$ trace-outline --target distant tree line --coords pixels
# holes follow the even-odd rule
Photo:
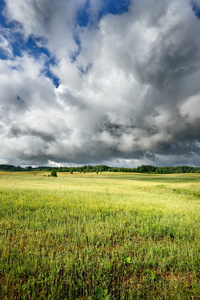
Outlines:
[[[95,165],[97,166],[86,165],[79,167],[51,167],[47,166],[31,167],[32,166],[24,167],[10,165],[2,164],[0,166],[0,170],[3,171],[13,172],[26,171],[45,171],[52,172],[50,171],[55,170],[58,172],[69,172],[73,175],[73,172],[87,173],[94,172],[99,173],[107,171],[110,172],[123,172],[144,173],[164,174],[183,173],[200,173],[200,167],[183,166],[167,167],[157,167],[150,165],[142,165],[135,168],[114,167],[110,167],[106,165]]]

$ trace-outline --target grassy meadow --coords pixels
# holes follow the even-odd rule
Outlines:
[[[42,172],[34,172],[12,173],[0,172],[0,228],[1,232],[0,249],[0,273],[1,299],[183,299],[195,299],[200,298],[200,174],[183,174],[163,175],[108,173],[97,174],[93,173],[79,174],[58,173],[58,178],[44,177]]]

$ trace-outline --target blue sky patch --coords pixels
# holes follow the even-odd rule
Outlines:
[[[128,8],[130,4],[130,0],[117,0],[119,1],[111,0],[104,0],[101,8],[97,16],[96,22],[99,22],[102,17],[107,14],[122,14],[128,11]],[[78,12],[77,17],[77,22],[79,26],[84,27],[88,26],[88,24],[95,22],[93,21],[95,20],[91,19],[90,13],[90,5],[88,0],[85,4],[84,8]]]
[[[110,13],[111,14],[122,14],[128,11],[128,8],[130,4],[130,0],[117,0],[119,1],[111,0],[104,0],[104,8],[103,10],[104,14]]]
[[[3,12],[5,5],[4,1],[2,0],[0,2],[0,25],[3,27],[7,27],[6,20],[4,16],[3,17]]]
[[[195,3],[193,3],[192,6],[194,12],[198,19],[200,19],[200,6]]]
[[[89,14],[89,1],[87,1],[84,6],[84,8],[77,13],[77,21],[78,25],[82,27],[86,27],[88,24],[90,20],[88,19],[90,19]]]

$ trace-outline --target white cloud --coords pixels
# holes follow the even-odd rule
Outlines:
[[[0,48],[1,50],[5,55],[6,56],[10,58],[14,57],[13,56],[12,48],[9,42],[4,36],[0,36]]]
[[[183,116],[190,124],[197,122],[195,121],[200,121],[200,92],[199,94],[192,96],[187,99],[183,103],[180,107],[180,112],[181,116]]]

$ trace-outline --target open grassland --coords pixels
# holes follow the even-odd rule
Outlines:
[[[93,174],[75,174],[59,173],[57,178],[44,177],[42,173],[6,173],[0,172],[0,219],[1,237],[0,252],[1,256],[0,275],[1,299],[183,299],[196,299],[200,297],[200,174],[159,175],[111,173]]]

